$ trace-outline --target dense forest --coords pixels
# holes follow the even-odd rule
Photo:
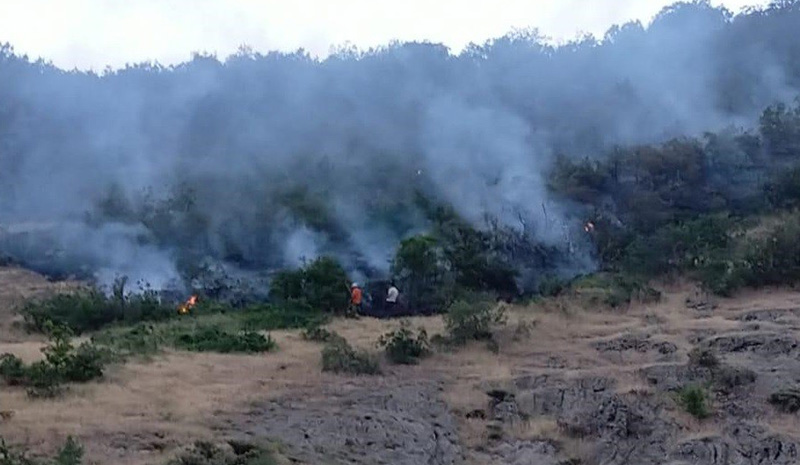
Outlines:
[[[704,2],[678,3],[665,9],[648,24],[630,23],[611,28],[603,38],[588,37],[553,47],[535,32],[513,33],[452,55],[443,45],[403,42],[368,51],[344,50],[320,61],[303,52],[261,54],[245,48],[224,60],[203,54],[175,67],[144,63],[99,73],[63,70],[15,53],[10,44],[0,49],[0,228],[23,230],[37,224],[37,234],[5,235],[1,251],[15,259],[55,273],[85,270],[107,284],[118,274],[145,280],[158,287],[196,283],[216,272],[249,280],[323,256],[334,257],[354,280],[398,276],[420,292],[448,281],[474,290],[539,291],[548,283],[599,270],[648,276],[676,271],[693,273],[711,289],[724,293],[737,285],[786,282],[800,275],[800,247],[777,250],[774,245],[800,231],[797,220],[782,221],[765,243],[750,233],[766,215],[784,218],[800,201],[800,24],[800,1],[782,1],[735,15]]]

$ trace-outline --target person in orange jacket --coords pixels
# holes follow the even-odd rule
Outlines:
[[[352,283],[351,288],[351,300],[349,310],[349,316],[353,317],[357,317],[361,311],[362,307],[362,291],[357,283]]]

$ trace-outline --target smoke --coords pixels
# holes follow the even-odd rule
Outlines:
[[[355,275],[386,274],[397,242],[430,226],[412,199],[418,191],[453,206],[460,215],[480,228],[490,216],[506,227],[535,234],[529,239],[564,250],[561,272],[576,273],[591,267],[591,252],[580,245],[581,211],[548,195],[547,174],[555,155],[597,157],[616,144],[648,143],[734,125],[752,125],[763,106],[795,96],[800,88],[799,35],[800,7],[792,2],[734,16],[700,2],[670,6],[645,27],[635,22],[611,29],[601,41],[589,38],[555,48],[532,33],[514,33],[453,55],[437,44],[405,43],[363,52],[346,51],[318,62],[301,52],[290,54],[241,52],[222,61],[204,55],[175,67],[140,64],[100,75],[65,71],[15,55],[8,45],[0,51],[0,226],[43,222],[52,225],[46,238],[105,283],[120,273],[162,287],[181,279],[181,261],[213,260],[246,269],[271,269],[296,265],[324,254],[335,254]],[[27,256],[47,253],[42,245],[28,249]]]

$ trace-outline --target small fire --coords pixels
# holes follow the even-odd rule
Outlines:
[[[588,222],[584,225],[584,229],[586,233],[589,233],[595,230],[595,226],[593,222]]]
[[[186,314],[196,305],[197,301],[197,297],[196,295],[192,295],[187,301],[178,308],[178,313],[181,314]]]

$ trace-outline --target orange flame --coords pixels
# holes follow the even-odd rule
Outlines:
[[[197,301],[197,297],[196,295],[192,295],[186,302],[179,307],[178,312],[180,314],[185,314],[189,313],[190,309],[194,307],[196,305]]]

